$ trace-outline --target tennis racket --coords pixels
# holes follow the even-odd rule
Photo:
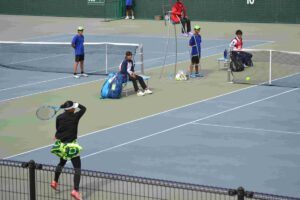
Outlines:
[[[39,107],[36,112],[36,115],[38,119],[43,120],[48,120],[54,117],[56,114],[61,108],[56,106],[44,106],[46,105]]]

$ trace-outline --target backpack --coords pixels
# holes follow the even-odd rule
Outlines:
[[[242,61],[241,61],[239,57],[238,52],[233,52],[235,51],[231,52],[231,57],[230,68],[232,72],[239,72],[244,70],[244,66]]]
[[[104,83],[101,90],[101,97],[102,99],[109,98],[116,99],[121,98],[123,85],[124,81],[124,76],[120,73],[110,73]]]

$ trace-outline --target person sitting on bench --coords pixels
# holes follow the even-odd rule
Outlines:
[[[126,81],[128,76],[129,80],[133,82],[133,84],[135,92],[137,92],[137,96],[143,96],[146,94],[151,94],[153,93],[147,86],[144,81],[143,77],[140,76],[135,73],[134,66],[132,59],[132,52],[128,51],[127,51],[125,55],[125,59],[123,61],[120,66],[120,73],[126,76]],[[139,88],[137,82],[137,81],[139,82],[144,91],[139,90]]]
[[[243,51],[243,37],[242,39],[243,32],[241,30],[237,30],[236,32],[236,36],[231,42],[229,46],[232,51],[231,57],[232,56],[236,56],[236,59],[239,59],[244,65],[245,66],[253,66],[252,58],[252,54],[251,54],[247,52]]]

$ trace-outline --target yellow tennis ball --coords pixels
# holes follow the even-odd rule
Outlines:
[[[251,79],[248,75],[245,79],[246,81],[250,81]]]

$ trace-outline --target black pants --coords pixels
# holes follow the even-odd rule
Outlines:
[[[186,18],[181,18],[182,29],[182,33],[187,33],[191,32],[191,24],[190,19]]]
[[[74,178],[74,189],[78,191],[79,189],[80,180],[81,172],[81,160],[79,155],[78,157],[72,158],[71,161],[73,165],[75,171]],[[57,165],[55,173],[55,181],[58,182],[60,174],[61,174],[63,168],[67,162],[68,161],[61,158],[60,161],[61,162]]]
[[[140,84],[143,89],[146,89],[147,87],[142,77],[137,75],[136,74],[135,78],[134,78],[130,76],[129,75],[129,80],[133,82],[133,85],[136,92],[140,89],[139,88],[137,82],[138,80]]]

